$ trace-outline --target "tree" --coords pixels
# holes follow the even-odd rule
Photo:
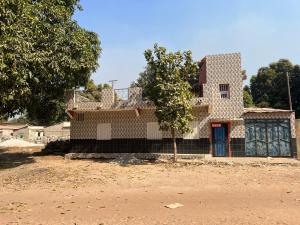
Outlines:
[[[150,93],[148,92],[150,91],[149,89],[154,81],[155,76],[154,72],[156,72],[149,67],[151,66],[146,66],[145,70],[139,74],[137,81],[131,83],[133,84],[129,85],[132,87],[138,87],[142,88],[143,93],[143,97],[148,98],[149,98]]]
[[[101,94],[103,89],[106,88],[110,88],[110,85],[105,83],[106,84],[100,84],[96,85],[92,79],[90,79],[85,86],[84,90],[81,93],[81,95],[93,101],[101,101]]]
[[[244,107],[248,108],[249,107],[253,106],[254,104],[253,105],[253,100],[250,90],[249,86],[246,85],[243,90],[243,95]]]
[[[24,1],[16,0],[2,0],[0,3],[0,31],[1,35],[0,56],[0,115],[3,117],[11,117],[24,112],[33,123],[47,125],[64,119],[65,113],[64,95],[66,90],[76,87],[84,86],[90,77],[91,73],[95,71],[98,65],[97,60],[101,51],[100,44],[97,34],[88,31],[80,27],[72,17],[75,10],[80,8],[77,0],[28,0]]]
[[[256,106],[263,107],[269,107],[285,109],[289,109],[289,105],[286,74],[288,71],[290,75],[291,93],[293,108],[296,112],[296,116],[299,117],[300,115],[300,94],[299,90],[300,80],[300,67],[297,65],[293,65],[290,61],[285,59],[282,59],[277,62],[272,63],[267,67],[263,67],[259,69],[257,75],[252,77],[250,81],[250,87],[254,102]]]
[[[189,126],[189,122],[193,119],[192,112],[191,97],[192,99],[191,87],[188,81],[191,76],[197,74],[198,64],[192,61],[192,54],[190,51],[182,52],[171,52],[167,53],[165,48],[155,44],[153,50],[147,49],[144,54],[147,62],[147,67],[150,72],[149,74],[149,78],[152,82],[147,82],[145,86],[147,90],[149,100],[153,101],[156,107],[155,114],[158,120],[161,130],[170,131],[172,136],[174,155],[174,161],[178,160],[177,159],[176,132],[183,133],[192,132]]]

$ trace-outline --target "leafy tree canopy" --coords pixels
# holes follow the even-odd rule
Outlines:
[[[155,113],[162,130],[170,130],[173,138],[174,150],[174,160],[176,160],[176,154],[177,150],[176,145],[175,132],[184,133],[190,132],[189,122],[193,119],[192,112],[191,97],[192,99],[191,87],[188,81],[190,77],[197,73],[198,69],[198,65],[192,59],[192,54],[190,51],[180,52],[167,52],[166,48],[158,46],[156,43],[153,50],[147,49],[144,54],[147,62],[147,71],[145,76],[151,76],[145,81],[152,81],[150,82],[146,82],[145,87],[147,90],[147,97],[154,102],[156,109]]]
[[[101,94],[103,89],[105,88],[109,88],[111,87],[110,85],[105,83],[106,84],[95,84],[93,80],[91,79],[89,79],[85,86],[84,90],[81,93],[81,95],[93,101],[101,101]]]
[[[249,86],[246,85],[243,90],[243,95],[244,107],[246,107],[246,108],[254,106],[253,100],[250,90]]]
[[[256,106],[263,107],[269,107],[285,109],[289,109],[289,105],[287,83],[286,72],[289,72],[290,77],[291,93],[293,108],[296,112],[296,116],[299,117],[300,115],[300,88],[299,90],[300,82],[300,69],[299,65],[293,65],[290,61],[285,59],[281,59],[278,62],[272,63],[267,67],[263,67],[259,69],[257,75],[253,76],[250,81],[250,87],[254,102]]]
[[[47,125],[64,119],[65,113],[64,95],[66,90],[85,85],[91,74],[98,67],[97,60],[101,51],[99,39],[97,35],[82,28],[71,18],[75,10],[80,8],[77,0],[2,0],[0,3],[0,34],[1,38],[0,53],[0,115],[3,117],[12,117],[17,114],[25,112],[30,120],[34,123]]]

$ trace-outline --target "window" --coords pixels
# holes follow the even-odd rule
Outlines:
[[[221,84],[219,85],[220,97],[223,98],[230,98],[229,88],[229,84]]]
[[[111,138],[111,123],[99,123],[101,124],[97,124],[97,140],[110,140]]]
[[[76,113],[76,121],[84,121],[84,113]]]
[[[151,122],[147,123],[147,139],[153,140],[162,139],[162,132],[163,131],[159,130],[159,124],[156,122]]]

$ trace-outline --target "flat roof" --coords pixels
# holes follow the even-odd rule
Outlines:
[[[7,123],[3,123],[1,124],[0,125],[0,130],[16,130],[29,126],[25,124],[21,124]]]
[[[250,107],[248,108],[244,108],[244,113],[270,113],[279,112],[290,113],[294,111],[281,109],[267,108],[262,108],[254,107]]]

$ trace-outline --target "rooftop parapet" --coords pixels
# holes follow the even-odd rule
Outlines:
[[[115,89],[107,88],[102,90],[101,100],[100,102],[91,100],[87,98],[82,96],[79,91],[69,91],[66,96],[67,110],[77,110],[81,111],[90,110],[109,110],[145,108],[155,108],[153,102],[143,99],[142,93],[142,88],[135,87],[133,88]],[[192,101],[193,106],[201,106],[208,105],[208,99],[201,97],[194,97]]]

